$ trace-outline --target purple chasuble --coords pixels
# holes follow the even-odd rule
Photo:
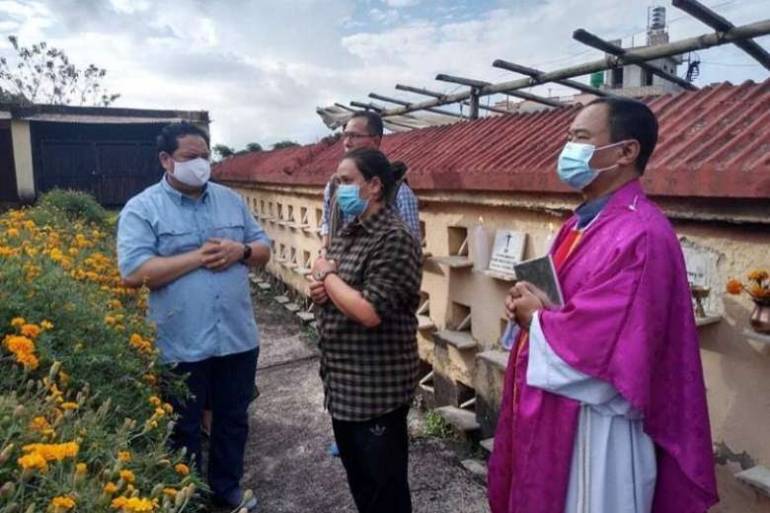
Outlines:
[[[554,352],[574,369],[611,384],[632,407],[643,414],[644,431],[655,443],[657,455],[657,477],[652,513],[703,513],[718,500],[710,431],[697,332],[681,247],[668,220],[644,193],[637,179],[615,192],[604,209],[583,234],[581,241],[558,273],[566,305],[561,308],[541,311],[540,321],[545,336]],[[493,453],[489,462],[488,493],[492,513],[564,513],[579,406],[579,402],[526,385],[528,347],[521,339],[509,358]],[[553,246],[557,248],[578,222],[574,215],[561,229]]]

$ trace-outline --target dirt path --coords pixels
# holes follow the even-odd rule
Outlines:
[[[351,499],[340,460],[328,454],[327,450],[333,439],[329,416],[322,409],[323,392],[318,374],[318,361],[309,335],[304,332],[295,317],[264,294],[257,298],[257,319],[263,334],[257,381],[261,395],[252,405],[244,487],[253,488],[261,503],[263,513],[283,513],[326,512],[355,513],[356,509]],[[415,513],[488,513],[484,486],[460,465],[456,454],[442,441],[417,436],[413,441],[410,450],[410,479]],[[420,432],[420,413],[412,411],[410,425],[413,432]]]

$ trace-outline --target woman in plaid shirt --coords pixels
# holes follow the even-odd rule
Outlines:
[[[416,310],[418,306],[421,277],[421,258],[419,244],[389,204],[395,184],[394,171],[386,157],[379,150],[357,149],[346,154],[336,171],[339,182],[337,201],[344,213],[355,217],[332,241],[325,257],[321,257],[314,263],[310,293],[313,301],[320,306],[318,314],[321,356],[321,372],[325,393],[325,407],[331,414],[335,437],[356,505],[361,513],[387,512],[392,513],[411,512],[411,502],[407,477],[408,445],[406,417],[416,386],[418,367]]]

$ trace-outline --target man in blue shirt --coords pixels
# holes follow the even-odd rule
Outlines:
[[[179,416],[171,441],[175,448],[186,447],[201,472],[201,416],[205,404],[209,403],[214,411],[209,454],[208,479],[214,502],[233,509],[243,502],[244,494],[239,483],[243,473],[243,458],[248,429],[247,409],[254,386],[259,340],[248,283],[248,266],[265,265],[270,257],[270,240],[251,215],[241,197],[226,187],[208,182],[210,175],[208,134],[194,125],[182,122],[165,126],[157,140],[160,162],[165,171],[163,179],[130,200],[121,212],[118,227],[118,258],[121,275],[128,286],[150,288],[149,318],[157,324],[157,344],[163,362],[173,364],[175,372],[188,375],[187,381],[192,397],[186,400],[169,398]],[[249,511],[256,511],[256,500],[250,499],[245,505]]]
[[[346,153],[354,149],[363,148],[380,149],[383,132],[383,123],[379,114],[369,111],[360,111],[353,114],[344,127],[342,135],[343,145]],[[397,189],[393,203],[399,215],[417,241],[421,241],[421,235],[417,197],[407,183],[403,180]],[[332,210],[335,185],[332,180],[325,186],[322,216],[321,231],[323,248],[327,248],[334,231],[340,229],[352,219],[353,217],[341,215],[341,219],[336,219]]]

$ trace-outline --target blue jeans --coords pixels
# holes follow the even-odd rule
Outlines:
[[[201,463],[201,420],[204,407],[210,405],[213,417],[209,445],[208,480],[212,492],[215,496],[224,497],[239,487],[243,472],[244,451],[248,433],[248,416],[247,409],[252,398],[259,348],[250,351],[219,357],[215,357],[197,362],[185,362],[177,364],[173,369],[176,374],[187,375],[186,382],[192,395],[185,400],[171,397],[169,401],[179,415],[170,443],[174,449],[187,448],[188,457],[192,458],[200,473],[204,475]]]

